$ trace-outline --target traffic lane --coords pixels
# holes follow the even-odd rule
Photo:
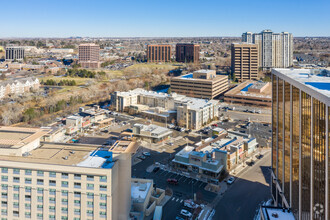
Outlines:
[[[162,219],[165,220],[173,220],[178,216],[180,212],[183,207],[183,203],[180,203],[181,199],[179,202],[175,197],[172,197],[165,205],[163,208],[163,215]]]
[[[215,219],[224,219],[228,220],[243,219],[253,219],[257,209],[262,202],[267,200],[271,198],[270,191],[269,183],[270,175],[270,170],[269,170],[271,154],[267,154],[266,156],[257,163],[238,176],[236,180],[233,184],[225,193],[215,208],[216,212],[214,218]]]

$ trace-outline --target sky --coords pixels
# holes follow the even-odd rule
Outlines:
[[[196,0],[94,0],[2,0],[0,6],[1,21],[0,26],[0,38],[25,37],[69,37],[73,36],[90,37],[198,37],[221,36],[240,36],[245,31],[260,32],[265,29],[270,29],[275,32],[287,31],[296,36],[330,36],[330,0]]]

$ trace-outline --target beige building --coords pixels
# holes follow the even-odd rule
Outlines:
[[[293,37],[291,33],[286,32],[278,33],[274,33],[270,30],[265,30],[260,33],[255,33],[247,32],[242,34],[242,42],[251,43],[257,44],[259,49],[259,66],[263,68],[261,69],[268,70],[271,68],[285,68],[293,66]]]
[[[100,64],[99,59],[99,52],[100,48],[99,45],[97,45],[93,43],[89,43],[87,44],[80,44],[79,47],[79,62],[83,68],[99,68]]]
[[[90,145],[40,142],[40,137],[50,130],[44,129],[38,129],[10,127],[0,127],[0,134],[1,150],[0,154],[1,184],[1,198],[2,202],[0,215],[1,219],[15,220],[28,219],[111,219],[115,220],[120,219],[127,220],[131,207],[131,153],[135,152],[136,146],[134,142],[128,141],[120,141],[108,149]]]
[[[199,129],[204,125],[214,120],[218,115],[218,100],[213,100],[201,99],[188,97],[174,93],[170,94],[153,92],[154,91],[147,91],[143,89],[137,89],[124,92],[116,92],[111,95],[111,99],[112,105],[116,111],[125,111],[130,112],[130,109],[135,109],[138,115],[138,109],[143,109],[142,111],[145,115],[145,117],[157,119],[163,118],[162,122],[171,123],[170,117],[174,114],[177,124],[188,129]]]
[[[22,79],[7,80],[0,82],[0,99],[7,97],[9,95],[17,95],[25,93],[30,92],[31,88],[33,90],[38,90],[40,86],[40,83],[38,79],[36,78],[20,78]]]
[[[228,76],[220,75],[216,75],[216,70],[199,70],[192,73],[177,77],[171,79],[171,90],[176,93],[181,94],[192,97],[199,98],[205,98],[212,99],[228,90],[229,83],[228,80]]]
[[[239,81],[249,80],[258,78],[258,45],[254,44],[246,43],[233,43],[231,46],[231,64],[232,72],[238,80]]]
[[[272,97],[271,89],[271,85],[270,83],[266,83],[254,81],[245,81],[239,85],[224,94],[224,99],[226,102],[233,103],[237,103],[249,105],[255,105],[260,106],[271,107]]]

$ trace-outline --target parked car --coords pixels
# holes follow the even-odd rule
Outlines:
[[[235,179],[234,177],[230,177],[226,182],[228,183],[226,184],[232,185],[230,184],[234,184],[232,183],[236,180]]]
[[[169,123],[168,128],[172,129],[176,127],[172,124],[170,124]]]
[[[168,180],[167,178],[167,182],[170,184],[177,185],[178,184],[178,180],[177,179],[173,179],[169,178]]]
[[[146,157],[142,155],[138,157],[138,158],[142,160],[146,159]]]
[[[143,152],[143,155],[146,156],[150,156],[152,155],[148,152]]]
[[[180,132],[184,132],[185,130],[185,128],[180,128]]]
[[[247,162],[248,167],[249,166],[253,166],[255,163],[256,162],[252,160],[249,162]]]
[[[188,217],[192,217],[192,213],[191,213],[188,211],[184,209],[182,209],[180,213],[182,215]]]
[[[127,129],[125,130],[123,131],[125,132],[133,132],[132,129]]]
[[[213,127],[218,127],[218,124],[212,124]]]
[[[190,208],[190,209],[194,209],[200,206],[192,201],[194,200],[189,199],[184,201],[184,206]]]
[[[184,220],[184,218],[177,216],[176,215],[176,220]]]
[[[153,171],[155,174],[158,170],[159,171],[160,168],[158,167],[154,167]]]

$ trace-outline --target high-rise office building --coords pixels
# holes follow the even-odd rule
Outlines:
[[[255,79],[258,77],[258,45],[250,43],[233,43],[231,46],[231,63],[232,73],[234,73],[236,78],[240,81]]]
[[[272,69],[272,175],[271,185],[272,195],[275,201],[275,205],[291,209],[296,219],[314,219],[323,220],[330,219],[330,186],[329,178],[330,170],[329,155],[330,146],[329,142],[330,128],[330,73],[325,70],[320,71],[301,69]]]
[[[24,59],[25,51],[23,47],[17,46],[10,46],[6,47],[6,61],[13,61],[15,60],[20,61]]]
[[[99,45],[97,45],[93,43],[89,43],[85,44],[80,44],[79,47],[79,62],[82,68],[99,68],[100,64],[99,59],[99,53],[100,49]]]
[[[147,48],[147,58],[148,62],[170,62],[171,60],[171,46],[169,45],[148,45]]]
[[[187,43],[178,43],[176,46],[176,61],[179,62],[189,63],[194,62],[192,63],[197,63],[199,62],[200,46],[200,45],[191,44]]]
[[[272,68],[284,68],[289,67],[293,65],[293,37],[291,33],[286,32],[278,33],[274,33],[270,30],[265,30],[260,33],[255,33],[247,32],[242,34],[242,42],[258,44],[259,52],[259,66],[264,70]]]
[[[135,143],[130,141],[117,141],[110,149],[95,145],[41,142],[40,138],[51,131],[47,129],[42,129],[11,127],[0,127],[0,157],[1,207],[0,218],[9,220],[28,219],[109,219],[115,220],[122,219],[128,219],[131,206],[131,153],[135,151],[136,147]]]

